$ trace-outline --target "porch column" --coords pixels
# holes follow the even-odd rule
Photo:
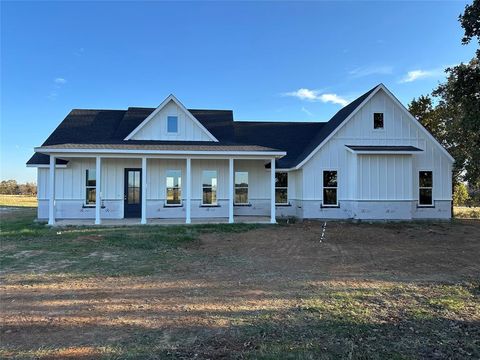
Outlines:
[[[147,222],[146,212],[147,204],[147,195],[146,197],[147,189],[147,158],[143,156],[142,160],[142,164],[141,183],[141,224],[146,224]]]
[[[276,222],[275,202],[275,159],[274,157],[271,161],[271,211],[271,218],[270,222],[273,224],[277,223]]]
[[[49,176],[49,216],[48,225],[54,225],[55,223],[55,168],[56,160],[54,156],[50,154]]]
[[[101,157],[97,155],[96,160],[96,178],[95,205],[95,224],[100,226],[101,222],[100,214],[101,210],[101,161]]]
[[[187,158],[186,161],[186,220],[186,224],[190,224],[191,222],[191,158]]]
[[[234,205],[234,159],[230,157],[229,162],[229,176],[228,180],[229,186],[229,223],[234,223],[234,217],[233,213]]]

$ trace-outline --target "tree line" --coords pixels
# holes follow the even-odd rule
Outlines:
[[[464,63],[445,69],[447,76],[446,82],[440,84],[429,94],[414,98],[409,105],[409,110],[418,121],[429,130],[432,134],[449,152],[455,159],[453,170],[454,198],[471,198],[480,204],[480,0],[474,0],[471,5],[466,5],[464,12],[458,16],[459,22],[464,31],[464,35],[461,41],[464,46],[476,38],[478,46],[473,57],[468,63]]]
[[[4,180],[0,182],[0,194],[7,195],[31,195],[33,196],[37,194],[37,188],[36,184],[32,182],[28,182],[24,184],[20,184],[15,180]]]

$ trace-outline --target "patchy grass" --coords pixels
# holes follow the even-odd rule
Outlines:
[[[0,358],[35,359],[213,359],[222,358],[245,359],[480,359],[480,286],[478,258],[480,221],[366,224],[328,223],[325,241],[318,242],[323,224],[314,222],[280,226],[239,224],[184,226],[77,227],[51,228],[33,221],[35,210],[27,208],[1,216],[0,283],[2,316],[0,334]]]
[[[480,207],[454,207],[454,218],[471,219],[480,219]]]
[[[35,196],[21,195],[6,195],[0,194],[0,207],[2,206],[15,207],[37,207],[38,205],[37,199]]]

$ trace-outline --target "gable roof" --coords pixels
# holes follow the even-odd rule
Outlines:
[[[175,103],[190,119],[192,121],[205,132],[206,135],[213,141],[218,141],[218,139],[209,132],[202,124],[202,123],[197,120],[173,94],[170,94],[153,112],[149,115],[137,126],[125,137],[125,140],[129,140],[149,122],[171,101]]]
[[[213,110],[191,109],[186,110],[213,136],[220,141],[216,145],[243,145],[260,146],[285,151],[287,155],[277,160],[277,168],[282,169],[299,168],[357,111],[375,93],[380,89],[386,88],[380,83],[341,109],[327,122],[256,122],[234,121],[232,110]],[[126,110],[72,110],[41,146],[64,144],[90,144],[94,143],[117,144],[126,144],[134,140],[123,140],[149,118],[158,108],[130,107]],[[47,155],[35,153],[26,164],[49,164],[49,159]],[[153,144],[156,141],[143,141],[142,145]],[[57,164],[63,164],[67,162],[57,158]]]

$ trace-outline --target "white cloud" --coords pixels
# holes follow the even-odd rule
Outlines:
[[[339,104],[343,106],[345,106],[350,102],[346,100],[346,99],[335,94],[323,94],[319,97],[321,101],[326,103],[331,102],[329,103]]]
[[[313,116],[313,113],[309,111],[309,110],[304,107],[302,107],[301,110],[303,112],[309,116]]]
[[[313,90],[305,88],[301,88],[295,91],[289,92],[283,94],[284,96],[288,96],[295,97],[301,100],[310,101],[315,102],[313,101],[318,101],[326,103],[330,103],[339,104],[343,106],[347,105],[349,102],[344,98],[336,94],[330,93],[323,93],[319,90]]]
[[[400,83],[407,83],[415,81],[421,79],[432,77],[438,77],[442,75],[443,73],[443,68],[436,68],[438,69],[424,70],[418,69],[416,70],[408,71],[406,75],[400,80]]]
[[[354,69],[349,72],[350,75],[357,78],[359,77],[363,77],[373,75],[385,75],[392,74],[393,72],[393,66],[384,65],[382,66],[369,66],[359,67]]]
[[[58,85],[62,85],[66,83],[67,81],[66,79],[58,77],[59,78],[55,78],[54,81],[54,83]]]

